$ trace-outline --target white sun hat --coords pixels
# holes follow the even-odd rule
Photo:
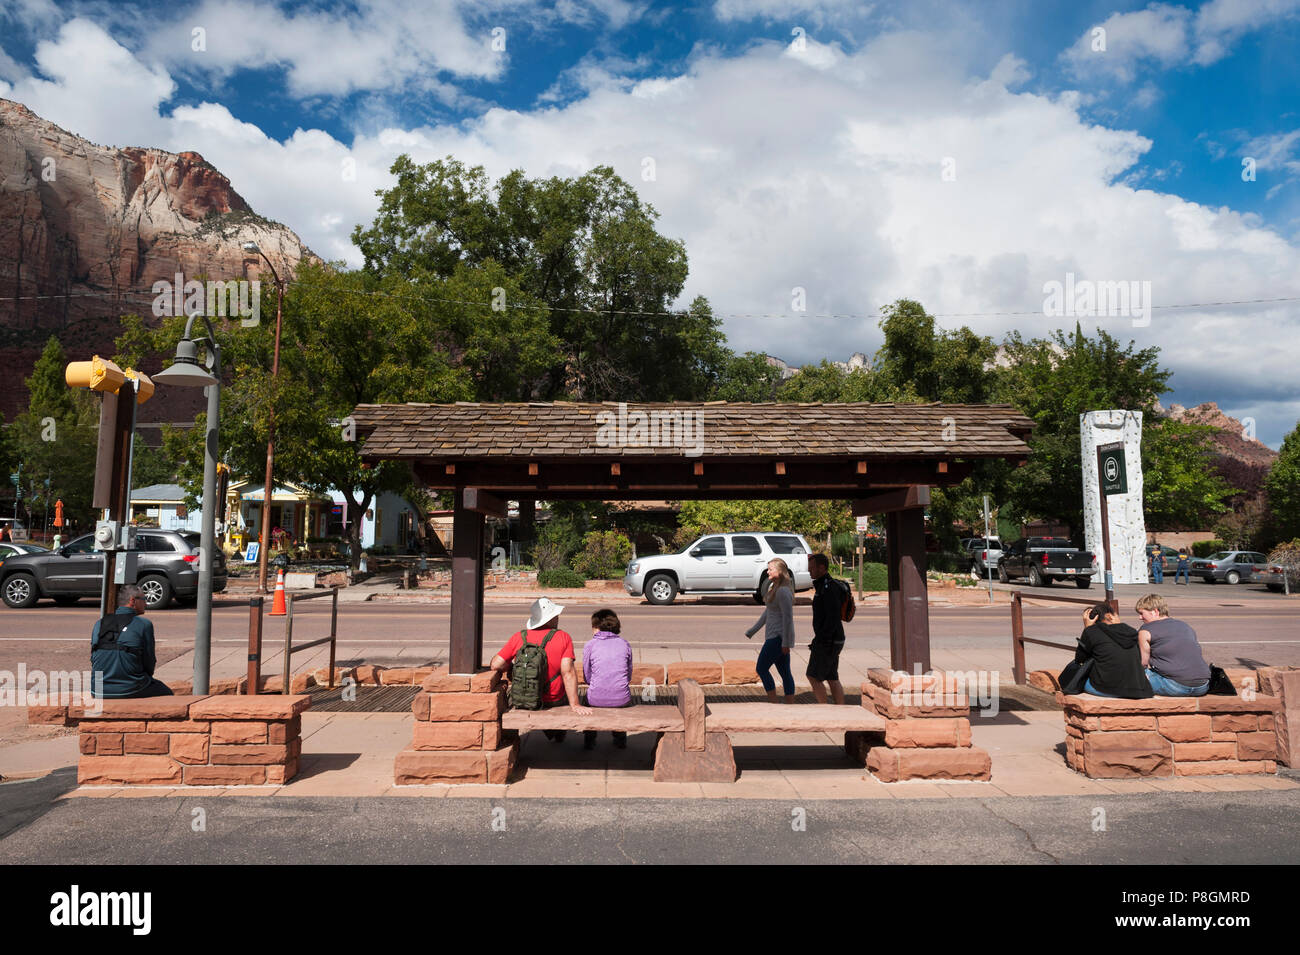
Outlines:
[[[565,608],[561,605],[556,604],[548,598],[542,596],[532,605],[526,626],[527,630],[539,629],[544,624],[559,616]]]

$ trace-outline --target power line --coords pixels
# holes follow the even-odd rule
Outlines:
[[[651,318],[658,317],[679,318],[688,313],[686,309],[674,311],[649,311],[553,306],[542,304],[521,304],[455,299],[417,292],[390,292],[377,290],[344,289],[307,282],[292,282],[287,284],[305,288],[324,289],[347,294],[413,300],[431,303],[488,308],[494,311],[509,309],[626,317]],[[146,300],[151,303],[164,293],[124,290],[115,292],[83,290],[57,294],[0,297],[0,302],[9,301],[65,300],[72,298],[100,298]],[[712,317],[718,319],[774,319],[787,320],[792,317],[854,321],[863,321],[880,318],[879,314],[867,315],[848,313],[808,313],[802,312],[772,313],[711,312]],[[1223,301],[1178,303],[1162,305],[1154,304],[1145,307],[1154,310],[1179,310],[1291,303],[1300,302],[1300,296]],[[1045,316],[1045,312],[1040,309],[1018,311],[1010,310],[956,313],[942,312],[928,313],[934,318],[975,318]],[[1117,316],[1097,315],[1084,318]]]

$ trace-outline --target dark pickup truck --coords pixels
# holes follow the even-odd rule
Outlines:
[[[998,562],[999,581],[1006,583],[1016,578],[1027,577],[1032,586],[1049,586],[1057,579],[1072,580],[1079,589],[1088,589],[1097,570],[1095,558],[1092,554],[1076,548],[1065,538],[1032,537],[1015,541],[1002,555]]]

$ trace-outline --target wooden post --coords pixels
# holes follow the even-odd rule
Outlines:
[[[522,563],[529,563],[529,554],[536,535],[536,516],[535,501],[531,499],[519,499],[518,504],[518,519],[517,538],[520,544],[520,559]]]
[[[262,644],[262,617],[264,598],[260,596],[250,597],[249,636],[246,694],[255,695],[260,692],[260,660]]]
[[[886,520],[889,567],[889,598],[891,667],[912,674],[918,666],[921,673],[931,669],[923,507],[912,507],[886,513]]]
[[[108,519],[119,522],[124,529],[130,522],[130,501],[131,457],[136,407],[136,396],[133,384],[129,380],[122,387],[117,397],[115,413],[112,463],[111,496]],[[115,613],[118,607],[118,595],[119,585],[115,582],[116,562],[116,549],[105,553],[104,569],[105,577],[102,615],[106,616]]]
[[[857,535],[857,547],[855,553],[855,557],[857,565],[857,598],[859,601],[863,599],[863,580],[865,559],[864,540],[864,535],[860,530]]]
[[[451,674],[474,674],[482,664],[482,631],[484,586],[483,557],[484,514],[466,507],[465,489],[459,489],[454,496],[453,531],[449,668]]]
[[[1025,654],[1023,641],[1024,636],[1022,594],[1018,592],[1013,593],[1011,611],[1013,648],[1013,676],[1016,684],[1023,686],[1026,682],[1026,671]]]

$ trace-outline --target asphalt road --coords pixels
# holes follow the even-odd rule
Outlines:
[[[256,864],[272,860],[307,864],[500,863],[560,864],[625,863],[733,863],[1198,864],[1300,864],[1300,790],[1072,797],[804,801],[730,800],[641,800],[204,797],[50,800],[76,783],[72,770],[63,770],[39,780],[0,784],[0,864]]]
[[[1300,665],[1300,602],[1223,587],[1196,599],[1172,597],[1174,614],[1195,628],[1204,646],[1222,648],[1215,658],[1234,657],[1237,664]],[[746,599],[722,598],[704,603],[679,603],[665,607],[637,604],[617,604],[625,635],[643,647],[734,649],[745,655],[755,649],[743,632],[758,618],[759,608]],[[51,668],[84,666],[85,646],[98,612],[88,601],[85,606],[62,608],[44,603],[23,612],[0,608],[0,669],[13,670],[19,661]],[[431,656],[448,646],[449,604],[378,601],[340,603],[340,660],[391,647],[427,647]],[[1010,615],[1006,605],[947,608],[931,607],[932,646],[950,649],[996,649],[1009,655]],[[1026,635],[1072,642],[1080,630],[1079,609],[1038,603],[1026,609]],[[192,646],[195,610],[173,608],[152,613],[161,662]],[[218,602],[213,611],[214,645],[247,646],[248,602],[227,598]],[[502,642],[526,619],[529,601],[488,604],[484,612],[485,652]],[[887,611],[882,607],[861,607],[849,630],[850,644],[877,646],[887,633]],[[328,620],[328,601],[303,605],[294,634],[311,635]],[[591,605],[573,608],[561,619],[574,635],[586,635]],[[1125,618],[1131,620],[1131,597],[1120,595]],[[280,633],[279,624],[268,618],[266,634]],[[810,613],[802,605],[795,610],[800,619]]]

